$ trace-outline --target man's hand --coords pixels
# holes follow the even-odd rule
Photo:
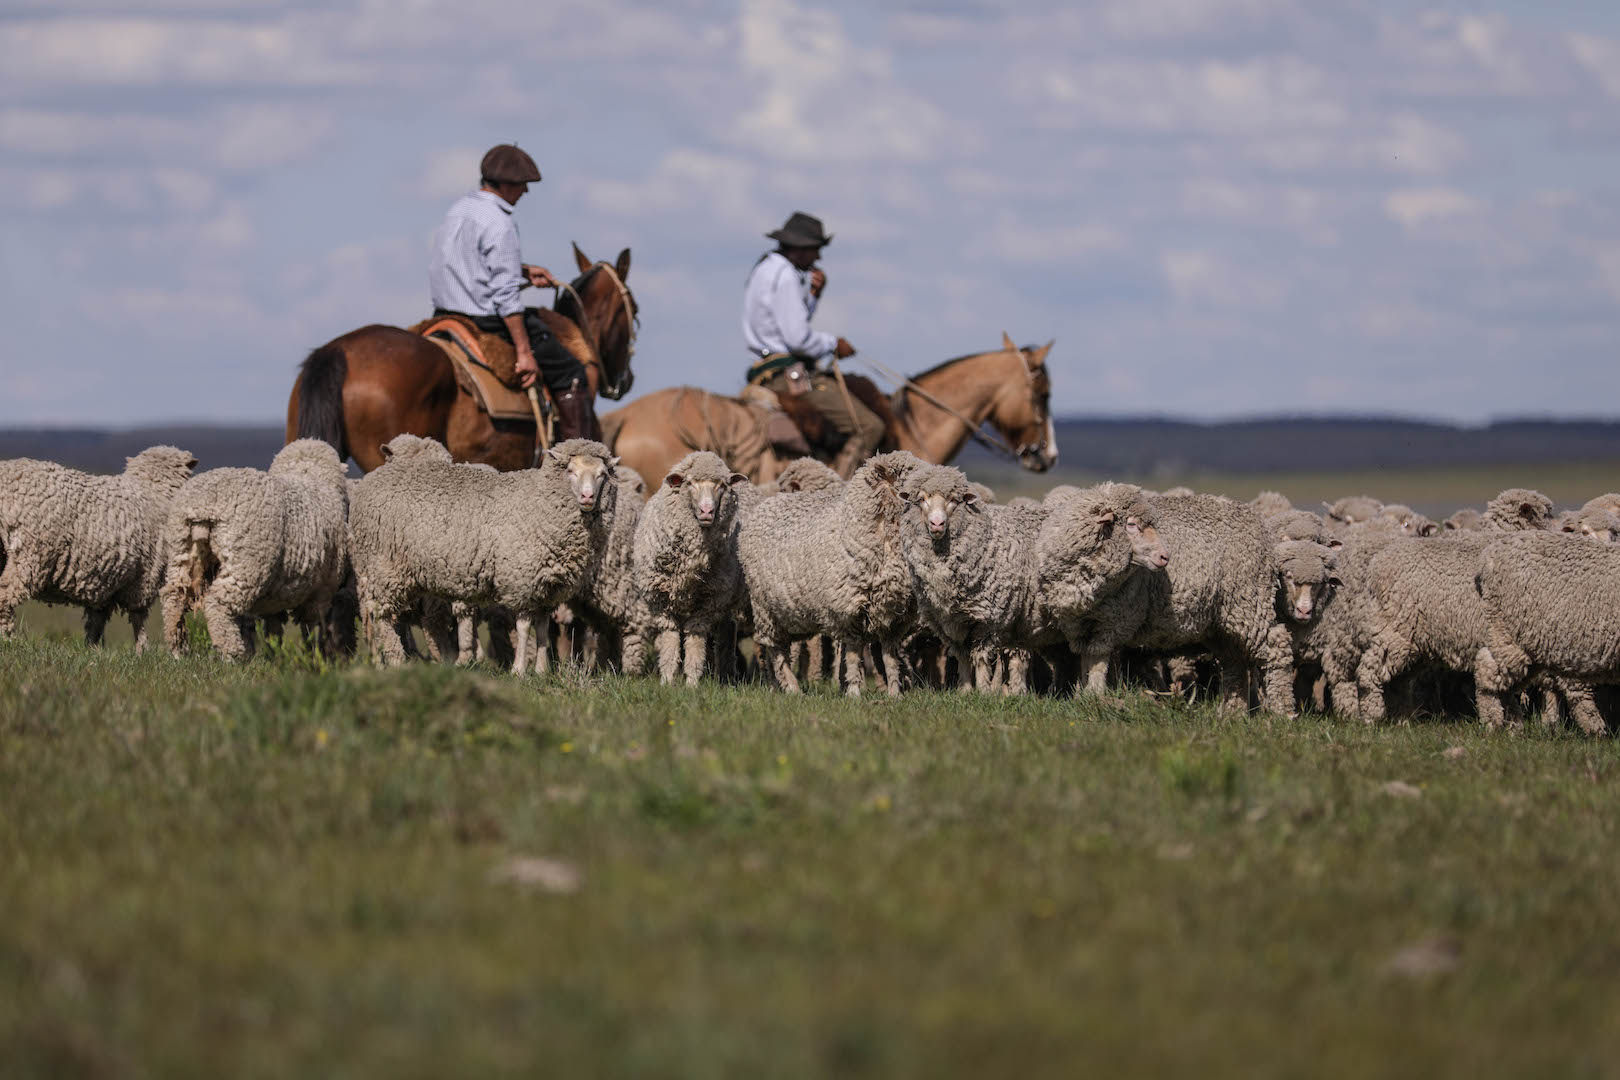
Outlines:
[[[846,358],[855,355],[856,349],[844,338],[840,337],[837,341],[833,354],[835,358],[840,359]]]
[[[538,366],[532,351],[524,350],[518,353],[515,369],[521,387],[526,390],[535,384],[538,378],[539,372]]]
[[[819,299],[826,285],[827,277],[824,271],[818,267],[811,269],[810,278],[810,290],[813,296]]]
[[[559,284],[547,268],[523,263],[522,270],[529,286],[537,288],[555,288]]]

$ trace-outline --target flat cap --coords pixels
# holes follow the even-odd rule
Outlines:
[[[514,144],[500,144],[490,149],[483,157],[480,168],[482,178],[503,183],[516,183],[537,182],[541,181],[541,173],[531,156]]]

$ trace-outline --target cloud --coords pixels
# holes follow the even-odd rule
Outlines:
[[[1455,188],[1410,188],[1389,192],[1383,204],[1386,215],[1410,231],[1428,221],[1478,212],[1484,204],[1479,199]]]
[[[1287,294],[1286,286],[1278,279],[1245,269],[1212,252],[1195,250],[1176,250],[1163,253],[1162,263],[1165,279],[1175,300],[1180,303],[1228,308],[1267,309],[1277,307]]]
[[[1569,38],[1570,49],[1576,58],[1610,98],[1620,99],[1620,43],[1613,39],[1587,34],[1572,34]]]
[[[1098,223],[1035,226],[1019,222],[1010,218],[1002,218],[988,229],[986,241],[989,250],[1008,262],[1030,264],[1077,262],[1102,254],[1122,251],[1126,245],[1126,236],[1114,227]]]

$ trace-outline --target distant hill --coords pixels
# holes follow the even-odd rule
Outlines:
[[[1504,420],[1479,428],[1386,418],[1294,417],[1206,423],[1161,418],[1071,417],[1056,423],[1062,466],[1096,473],[1141,476],[1182,474],[1191,471],[1231,473],[1426,468],[1469,465],[1620,462],[1620,421]],[[90,429],[0,429],[0,457],[38,457],[93,471],[110,472],[122,469],[124,459],[146,447],[167,442],[193,451],[204,469],[225,466],[265,466],[284,440],[281,427],[239,427],[176,424],[114,431]],[[968,465],[992,459],[990,453],[970,443],[961,460]]]

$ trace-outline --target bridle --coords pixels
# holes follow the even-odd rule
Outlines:
[[[598,368],[602,384],[598,391],[606,398],[617,400],[628,392],[633,382],[632,363],[639,326],[639,316],[631,293],[614,267],[605,261],[598,261],[571,283],[557,282],[554,309],[565,292],[573,297],[579,314],[577,320],[583,334],[594,343],[589,311],[579,290],[592,275],[598,272],[605,272],[618,292],[628,328],[628,339],[623,366],[618,375],[609,381],[605,366],[599,355],[594,355],[589,362]]]
[[[901,418],[916,441],[923,441],[910,417],[910,409],[905,407],[905,394],[914,394],[951,416],[962,424],[969,438],[989,450],[1020,462],[1027,457],[1034,456],[1044,459],[1048,443],[1047,433],[1051,430],[1049,406],[1046,421],[1041,425],[1041,437],[1035,444],[1025,443],[1015,448],[999,431],[991,431],[988,436],[968,417],[923,389],[912,380],[870,357],[860,356],[858,358],[899,385],[901,394]],[[1033,387],[1034,375],[1030,368],[1025,350],[1015,347],[1010,350],[1002,349],[1018,357],[1028,385]]]

